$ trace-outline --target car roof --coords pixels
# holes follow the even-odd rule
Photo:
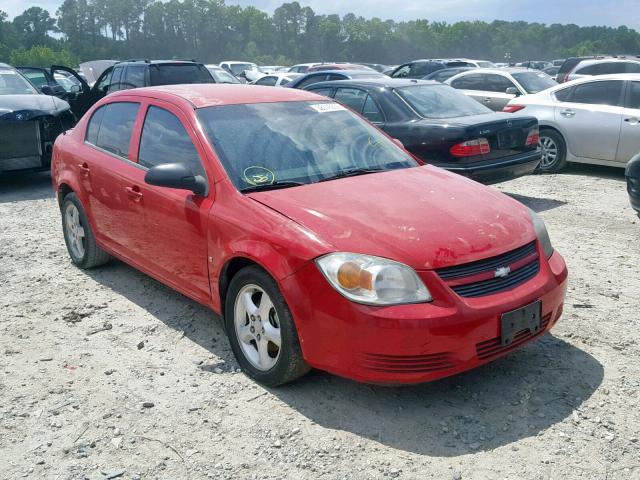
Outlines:
[[[627,62],[640,63],[640,58],[611,57],[612,58],[585,59],[578,63],[581,66],[602,63],[616,63]]]
[[[325,100],[327,99],[303,90],[257,86],[249,86],[234,84],[184,84],[182,85],[170,85],[150,87],[119,91],[108,95],[107,99],[116,99],[122,96],[137,96],[150,97],[162,99],[182,99],[191,104],[194,108],[238,104],[271,103],[276,102]]]
[[[407,86],[424,85],[443,85],[442,83],[431,80],[392,78],[373,78],[365,79],[333,80],[320,82],[310,85],[309,88],[318,86],[339,85],[356,85],[376,87],[399,88]]]
[[[130,60],[126,60],[115,62],[117,63],[113,65],[134,64],[198,64],[198,62],[191,60],[158,60],[136,59],[132,59]]]

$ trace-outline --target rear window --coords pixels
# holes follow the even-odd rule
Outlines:
[[[470,97],[446,85],[421,85],[400,88],[393,90],[403,99],[422,117],[439,119],[484,114],[492,111]]]
[[[540,92],[558,84],[544,72],[524,72],[522,73],[514,73],[513,76],[516,81],[524,88],[526,92],[531,94]]]
[[[150,85],[155,86],[163,85],[184,84],[214,83],[213,79],[207,70],[203,65],[193,64],[150,64]]]

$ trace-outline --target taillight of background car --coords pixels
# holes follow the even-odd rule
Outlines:
[[[471,140],[459,143],[451,147],[450,150],[451,155],[458,157],[467,157],[485,154],[488,154],[490,151],[490,146],[488,140],[485,138],[478,138],[480,139]]]
[[[514,113],[524,109],[526,105],[509,104],[504,107],[503,108],[503,112],[512,113]]]

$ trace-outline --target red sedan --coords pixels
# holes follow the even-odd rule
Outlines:
[[[458,373],[498,358],[549,330],[560,317],[566,290],[567,269],[561,255],[553,250],[543,222],[534,212],[501,193],[459,176],[419,162],[378,129],[337,103],[306,91],[227,85],[177,85],[116,92],[97,103],[72,130],[56,139],[52,162],[53,183],[61,207],[64,236],[72,261],[80,268],[97,267],[115,256],[222,315],[236,359],[249,376],[267,385],[278,385],[296,379],[313,367],[368,383],[419,383]]]

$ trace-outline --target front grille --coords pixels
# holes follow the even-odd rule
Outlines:
[[[40,136],[40,129],[37,121],[29,121],[27,122],[0,122],[0,136],[3,140],[0,143],[0,159],[15,159],[27,157],[40,157],[41,153]]]
[[[394,355],[390,355],[366,353],[362,355],[361,362],[364,367],[370,370],[389,373],[426,373],[439,371],[448,369],[455,366],[451,353],[446,352],[440,353],[408,356]]]
[[[540,266],[535,241],[501,255],[461,265],[436,270],[437,274],[445,281],[454,292],[463,297],[477,297],[489,295],[512,289],[534,277],[539,271]],[[510,271],[505,277],[496,277],[497,270],[508,266]]]
[[[537,333],[532,333],[527,329],[517,333],[512,343],[503,346],[501,342],[501,337],[498,337],[476,344],[476,349],[477,357],[482,360],[489,359],[516,348],[521,344],[544,332],[548,326],[551,318],[552,313],[550,313],[541,318],[541,328]],[[557,312],[559,317],[561,312]]]

